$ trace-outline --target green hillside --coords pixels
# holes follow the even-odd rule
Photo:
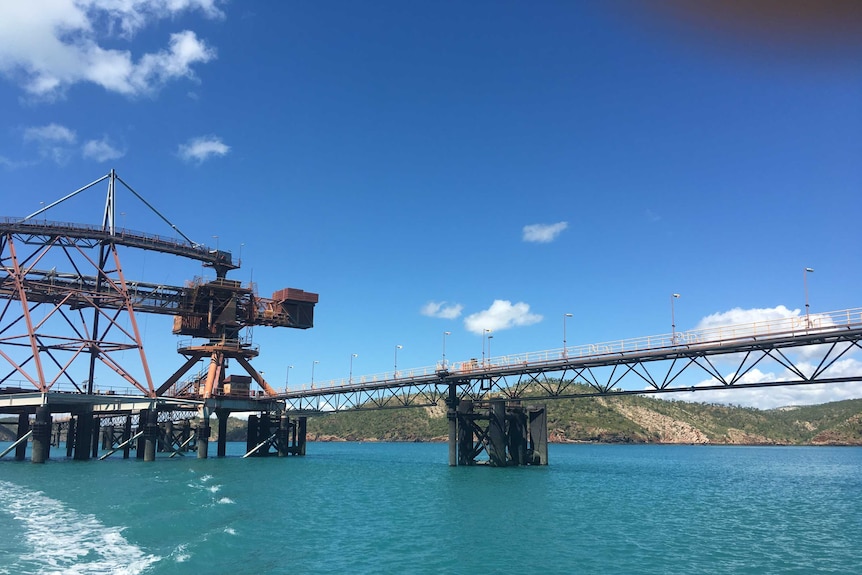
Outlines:
[[[820,405],[768,410],[712,404],[669,401],[651,397],[632,396],[547,400],[549,439],[556,442],[584,441],[618,443],[708,443],[721,444],[832,445],[862,445],[862,399],[848,400]],[[444,440],[447,435],[447,424],[444,407],[428,409],[419,408],[377,411],[354,411],[309,418],[309,440],[330,439],[376,441],[425,441]]]

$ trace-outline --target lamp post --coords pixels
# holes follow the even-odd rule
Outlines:
[[[311,376],[311,387],[313,390],[314,380],[314,375],[315,367],[319,362],[318,360],[314,360],[312,365]]]
[[[489,367],[491,364],[491,340],[492,340],[494,336],[489,334],[488,339],[488,359]]]
[[[445,331],[443,332],[442,363],[442,369],[446,371],[446,352],[445,354],[446,346],[446,337],[452,334],[451,333],[450,331]]]
[[[485,360],[485,337],[487,333],[491,333],[492,330],[488,329],[483,329],[482,336],[482,365],[484,369],[486,363]]]
[[[671,297],[672,319],[672,345],[676,345],[675,328],[675,317],[674,304],[674,300],[680,297],[680,293],[673,293]]]
[[[216,252],[220,251],[219,250],[219,236],[217,235],[213,235],[212,238],[216,240]]]
[[[349,382],[349,384],[352,384],[352,371],[353,359],[359,356],[357,355],[359,354],[353,353],[350,358]]]
[[[396,380],[398,376],[397,365],[397,360],[398,350],[403,348],[403,346],[401,345],[397,345],[395,346],[394,367],[394,377]]]
[[[566,327],[566,323],[567,318],[573,317],[573,314],[569,313],[565,313],[563,316],[563,358],[566,359],[567,357],[567,348]]]
[[[287,393],[289,384],[289,376],[290,370],[295,366],[289,365],[288,364],[286,372],[285,387],[285,393]]]
[[[809,330],[811,326],[810,322],[808,293],[807,282],[807,277],[809,273],[813,273],[814,269],[809,267],[805,267],[803,277],[804,281],[805,303],[806,325]]]

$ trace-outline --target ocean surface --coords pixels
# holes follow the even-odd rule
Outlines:
[[[472,573],[800,574],[827,573],[856,575],[862,571],[862,448],[579,445],[550,445],[550,466],[525,468],[449,467],[446,444],[309,443],[307,457],[240,459],[244,444],[229,444],[229,458],[160,457],[153,463],[117,458],[79,462],[65,460],[63,448],[51,450],[55,458],[43,465],[0,459],[0,574],[157,574]]]

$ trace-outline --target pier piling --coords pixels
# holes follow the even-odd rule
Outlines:
[[[33,424],[32,445],[31,461],[34,463],[43,463],[49,458],[50,450],[50,441],[52,418],[48,407],[43,405],[36,408],[35,416],[35,420]]]
[[[25,436],[30,429],[29,413],[19,413],[18,421],[17,434],[16,440],[20,440]],[[15,455],[15,459],[18,461],[24,461],[26,457],[26,452],[27,444],[25,440],[16,446]]]

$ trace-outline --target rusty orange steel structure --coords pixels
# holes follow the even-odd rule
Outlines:
[[[193,242],[113,172],[23,218],[0,219],[0,357],[9,366],[0,372],[0,393],[64,390],[92,395],[97,371],[106,368],[113,381],[153,398],[166,395],[206,398],[226,393],[226,361],[233,358],[269,397],[276,393],[249,362],[259,351],[242,339],[242,329],[254,326],[312,328],[317,294],[292,288],[276,291],[271,299],[258,297],[252,285],[245,286],[224,276],[237,267],[229,253]],[[128,280],[121,265],[120,252],[126,248],[155,251],[197,260],[215,270],[215,280],[196,279],[180,287]],[[153,383],[136,314],[149,313],[175,316],[173,333],[198,339],[178,348],[187,361],[162,384]],[[182,239],[132,232],[115,228],[115,192],[118,182],[167,223]],[[100,226],[52,222],[39,217],[52,207],[104,181],[108,188],[103,219]],[[209,367],[185,382],[179,381],[197,362],[209,358]]]

